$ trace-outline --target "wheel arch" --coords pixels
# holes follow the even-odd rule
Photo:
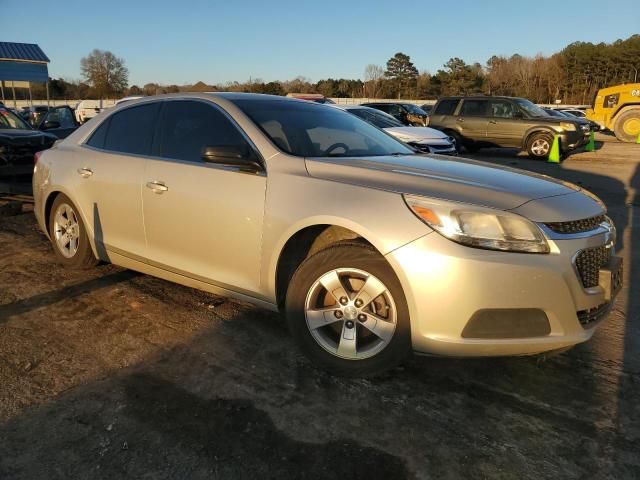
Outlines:
[[[627,102],[616,110],[611,116],[611,120],[615,123],[619,115],[629,110],[640,109],[640,102],[635,102],[631,103]]]
[[[302,227],[291,233],[278,250],[277,260],[273,269],[275,294],[276,302],[279,308],[283,307],[289,283],[295,271],[305,259],[331,245],[348,240],[365,244],[370,246],[383,256],[379,248],[358,230],[351,227],[333,223],[314,223]]]
[[[93,225],[87,221],[87,217],[85,213],[82,209],[65,188],[54,188],[47,192],[44,201],[42,215],[43,213],[42,223],[45,228],[45,232],[48,238],[52,238],[49,231],[49,225],[52,206],[58,196],[62,194],[66,196],[72,202],[81,218],[83,224],[86,230],[90,246],[96,258],[100,258],[96,249]]]
[[[532,137],[537,134],[543,133],[547,133],[553,136],[558,133],[552,129],[553,128],[541,126],[537,126],[527,131],[523,138],[522,149],[528,148],[529,143]]]

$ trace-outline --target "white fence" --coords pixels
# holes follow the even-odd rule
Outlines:
[[[399,99],[390,99],[368,98],[330,98],[337,104],[359,104],[371,102],[384,103],[389,103],[398,102],[414,104],[419,106],[424,104],[433,105],[436,103],[436,100],[429,100],[425,99],[419,100],[411,99],[413,100]]]
[[[37,99],[39,100],[34,99],[31,103],[29,100],[16,100],[15,105],[12,98],[5,98],[4,105],[10,108],[15,108],[20,109],[23,107],[28,107],[32,105],[47,105],[47,100]],[[81,101],[76,99],[70,100],[50,100],[49,103],[50,106],[57,106],[68,105],[75,108],[75,106]],[[107,100],[102,101],[103,108],[111,107],[115,104],[116,100],[112,99]],[[94,101],[99,102],[99,99]]]

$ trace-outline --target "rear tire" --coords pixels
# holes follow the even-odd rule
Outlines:
[[[353,377],[366,377],[376,375],[397,365],[411,354],[410,325],[407,303],[400,283],[386,259],[370,246],[351,242],[341,242],[319,252],[303,261],[294,274],[289,286],[286,299],[286,317],[292,335],[305,355],[316,365],[338,376]]]
[[[64,266],[76,269],[88,269],[97,265],[98,261],[94,255],[90,245],[84,224],[78,210],[68,197],[60,193],[54,200],[48,222],[49,232],[54,251],[59,262]]]
[[[617,139],[622,142],[635,143],[640,135],[640,108],[634,108],[625,111],[618,115],[615,121],[614,128],[614,133]]]
[[[462,153],[464,147],[463,143],[463,139],[461,135],[455,131],[447,130],[443,132],[451,137],[455,140],[455,146],[456,150],[458,153]]]
[[[541,132],[532,135],[529,139],[527,143],[527,151],[529,156],[533,158],[539,159],[543,159],[547,158],[552,147],[554,138],[550,133]]]

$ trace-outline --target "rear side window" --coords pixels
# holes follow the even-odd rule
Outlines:
[[[159,125],[160,138],[159,142],[160,156],[167,158],[193,162],[201,162],[202,149],[207,146],[242,146],[248,144],[236,126],[220,111],[214,107],[198,101],[169,101],[164,104]]]
[[[464,100],[461,110],[460,114],[463,116],[487,116],[487,108],[488,102],[485,100]]]
[[[155,127],[157,113],[159,106],[158,102],[145,105],[128,108],[111,116],[104,144],[104,149],[123,153],[145,155],[149,155],[151,150],[151,144]]]
[[[434,110],[434,114],[441,115],[453,115],[455,110],[458,103],[458,99],[450,99],[446,100],[443,100],[438,103]]]
[[[107,131],[109,126],[110,118],[107,119],[107,120],[101,123],[99,127],[95,130],[87,142],[86,142],[89,146],[100,149],[104,149],[104,145]]]

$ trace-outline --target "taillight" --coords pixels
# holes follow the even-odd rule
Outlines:
[[[34,165],[36,165],[39,160],[40,156],[42,155],[43,151],[39,151],[34,154]]]

